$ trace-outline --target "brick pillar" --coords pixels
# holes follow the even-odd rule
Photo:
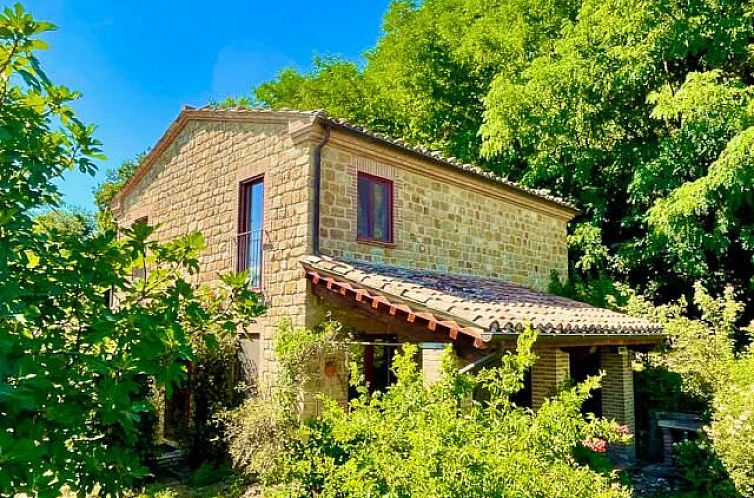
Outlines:
[[[426,342],[418,344],[421,357],[421,365],[425,388],[430,386],[440,379],[442,373],[441,369],[442,357],[444,353],[445,343],[437,343]]]
[[[604,347],[601,351],[601,367],[605,373],[602,383],[602,414],[604,418],[613,419],[620,424],[627,426],[631,434],[636,434],[633,373],[631,361],[631,355],[626,348]],[[610,454],[619,459],[635,459],[635,445],[611,445]]]
[[[570,377],[570,361],[568,353],[558,348],[547,348],[536,350],[537,359],[531,369],[531,388],[532,408],[536,410],[542,405],[546,398],[553,396],[563,385]]]

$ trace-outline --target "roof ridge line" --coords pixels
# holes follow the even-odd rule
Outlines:
[[[548,190],[529,187],[495,173],[475,164],[463,162],[454,157],[445,156],[442,152],[420,145],[413,144],[382,132],[376,132],[363,125],[352,123],[345,119],[331,116],[323,109],[303,111],[285,108],[277,109],[261,107],[243,107],[221,108],[209,104],[198,107],[184,105],[176,119],[172,122],[131,177],[114,197],[114,201],[121,197],[121,193],[129,189],[134,182],[141,176],[141,170],[153,161],[159,152],[186,121],[194,117],[198,119],[211,113],[247,115],[294,116],[309,117],[311,124],[320,121],[360,135],[380,141],[386,144],[475,176],[554,205],[569,212],[573,215],[579,214],[580,210],[571,202],[553,194]]]

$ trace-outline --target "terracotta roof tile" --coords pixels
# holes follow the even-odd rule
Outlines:
[[[663,335],[662,327],[647,320],[592,306],[576,301],[534,290],[499,279],[465,275],[448,274],[369,263],[334,260],[324,257],[308,256],[301,261],[306,270],[314,270],[357,288],[377,290],[393,303],[399,302],[416,309],[425,309],[440,317],[487,331],[518,332],[530,323],[541,334],[556,335],[580,335],[589,334],[612,335]]]

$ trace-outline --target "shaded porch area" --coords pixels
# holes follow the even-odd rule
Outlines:
[[[567,383],[580,381],[601,371],[605,372],[601,388],[584,406],[584,411],[615,420],[635,432],[635,412],[631,350],[647,348],[665,339],[661,327],[648,321],[534,290],[499,279],[409,269],[371,263],[341,261],[323,257],[310,256],[301,261],[312,292],[321,304],[338,320],[357,331],[367,351],[373,350],[380,337],[387,338],[397,347],[403,342],[418,343],[424,381],[429,384],[439,377],[444,344],[450,343],[467,370],[483,367],[495,361],[505,351],[514,347],[518,335],[528,326],[536,329],[538,336],[535,349],[538,359],[531,369],[526,389],[516,401],[535,409]],[[634,448],[622,448],[625,457],[632,457]]]

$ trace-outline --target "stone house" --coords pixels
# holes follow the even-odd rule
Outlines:
[[[552,271],[567,275],[566,225],[579,212],[571,205],[542,191],[529,189],[475,167],[317,112],[184,108],[111,204],[119,224],[128,225],[141,218],[159,227],[154,235],[161,242],[195,229],[203,232],[207,244],[196,281],[209,284],[223,271],[247,269],[269,308],[251,330],[243,331],[243,355],[254,368],[259,385],[271,385],[276,370],[272,347],[279,319],[289,316],[295,326],[313,327],[329,314],[357,332],[363,372],[372,387],[381,388],[391,382],[390,361],[397,345],[408,340],[419,344],[421,368],[428,383],[437,377],[443,344],[450,343],[469,369],[480,365],[514,344],[516,336],[527,323],[538,329],[537,359],[520,402],[536,407],[569,377],[578,380],[601,369],[606,372],[603,387],[587,408],[634,428],[634,399],[630,349],[646,347],[663,339],[662,330],[652,323],[547,294]],[[348,395],[346,369],[324,364],[318,389],[345,401]]]

